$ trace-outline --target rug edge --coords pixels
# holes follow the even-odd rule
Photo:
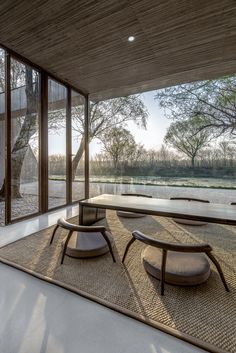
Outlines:
[[[141,315],[135,313],[129,310],[92,295],[62,282],[43,275],[32,270],[30,270],[20,265],[6,259],[0,257],[0,262],[10,267],[14,268],[50,284],[52,284],[67,290],[82,297],[97,303],[117,312],[127,316],[159,330],[197,347],[205,350],[212,353],[230,353],[229,351],[225,351],[218,347],[187,334],[158,322],[152,320],[148,320]]]

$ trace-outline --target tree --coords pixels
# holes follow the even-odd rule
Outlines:
[[[165,142],[172,146],[180,152],[188,156],[191,160],[191,165],[193,169],[195,165],[195,159],[198,155],[201,150],[205,147],[207,147],[213,136],[211,130],[199,130],[199,117],[194,117],[187,120],[177,121],[172,123],[168,129],[165,138]]]
[[[168,88],[158,91],[155,98],[159,101],[160,106],[165,109],[166,116],[176,121],[189,119],[187,118],[199,116],[199,130],[204,130],[208,128],[213,129],[218,136],[225,134],[236,135],[236,75],[215,80],[210,80],[199,82],[185,84]]]
[[[233,141],[227,140],[223,140],[221,141],[220,141],[218,146],[221,155],[221,159],[224,167],[227,167],[228,164],[232,164],[232,161],[235,157],[235,153],[236,151],[235,146],[235,142]]]
[[[133,95],[125,97],[121,97],[99,102],[91,102],[90,107],[89,134],[89,143],[95,138],[100,138],[104,136],[105,132],[114,132],[113,129],[118,126],[124,126],[128,121],[132,121],[142,128],[146,128],[146,123],[148,115],[147,109],[139,95]],[[82,137],[76,154],[73,160],[72,166],[73,178],[74,180],[79,162],[81,160],[84,150],[84,120],[83,109],[79,106],[74,109],[73,115],[74,117],[72,125],[73,129],[77,131]]]
[[[141,147],[135,142],[134,138],[130,132],[126,129],[121,127],[115,127],[110,129],[103,134],[101,141],[103,146],[103,150],[108,156],[112,161],[116,173],[122,166],[130,161],[134,162],[138,158],[137,155],[139,155]]]
[[[12,198],[17,198],[21,197],[20,190],[20,180],[21,172],[24,160],[29,147],[29,143],[31,139],[35,134],[37,130],[37,101],[39,93],[38,74],[29,67],[17,62],[13,62],[11,74],[11,79],[12,89],[16,87],[23,83],[25,87],[26,101],[25,117],[19,117],[18,119],[20,126],[20,130],[18,135],[13,145],[11,153],[11,159],[12,167],[11,172],[12,186],[11,190],[12,194]],[[5,179],[0,191],[0,198],[5,198]]]

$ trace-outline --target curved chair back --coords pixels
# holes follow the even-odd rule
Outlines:
[[[161,241],[148,236],[143,234],[142,232],[136,230],[132,232],[132,236],[137,240],[141,241],[146,244],[149,245],[153,246],[157,248],[163,249],[167,251],[170,250],[170,251],[185,252],[190,252],[194,253],[199,252],[203,252],[212,251],[212,247],[208,244],[204,243],[200,244],[190,244],[172,243]]]
[[[59,218],[57,222],[57,225],[67,230],[70,230],[80,232],[90,232],[88,233],[95,232],[99,232],[103,233],[106,231],[106,227],[102,226],[85,226],[77,225],[70,223],[63,218]]]
[[[136,193],[122,193],[121,196],[132,196],[141,197],[152,198],[152,196],[151,195]]]
[[[68,235],[67,236],[64,244],[61,262],[62,265],[63,263],[66,252],[68,244],[73,233],[73,232],[82,233],[87,233],[90,238],[92,234],[101,233],[101,235],[104,239],[112,256],[113,262],[116,262],[114,254],[112,249],[112,245],[106,230],[106,227],[102,226],[85,226],[77,225],[67,222],[64,218],[60,218],[59,220],[58,218],[57,224],[53,231],[50,241],[50,246],[52,243],[54,238],[57,231],[59,227],[64,229],[68,231]]]
[[[210,203],[210,202],[209,200],[205,200],[196,198],[182,197],[171,197],[170,200],[178,200],[193,201],[205,203]]]

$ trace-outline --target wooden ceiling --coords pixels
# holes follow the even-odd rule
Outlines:
[[[20,54],[53,74],[85,92],[90,94],[92,99],[102,99],[149,90],[191,81],[217,77],[227,74],[236,73],[236,0],[92,0],[5,0],[0,2],[0,43]],[[126,40],[130,35],[134,35],[136,39],[131,43]]]

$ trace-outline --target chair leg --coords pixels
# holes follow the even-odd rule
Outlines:
[[[216,267],[221,279],[226,291],[229,292],[230,292],[222,270],[220,265],[216,259],[213,255],[212,253],[208,252],[206,252],[206,254],[214,264]]]
[[[104,233],[106,232],[103,232],[101,233],[107,244],[109,248],[109,250],[111,254],[114,264],[116,261],[113,251],[111,243],[109,237]]]
[[[66,251],[68,243],[73,233],[73,230],[69,231],[69,232],[64,245],[63,250],[61,262],[61,264],[63,264]]]
[[[136,240],[133,236],[130,241],[129,241],[127,245],[122,259],[122,263],[124,263],[126,256],[130,247],[134,242]]]
[[[164,291],[165,275],[166,262],[167,254],[167,250],[163,249],[162,257],[161,272],[160,276],[161,288],[161,294],[162,296],[164,295]]]
[[[57,230],[59,227],[59,225],[56,225],[52,234],[50,241],[50,246],[52,243]]]

